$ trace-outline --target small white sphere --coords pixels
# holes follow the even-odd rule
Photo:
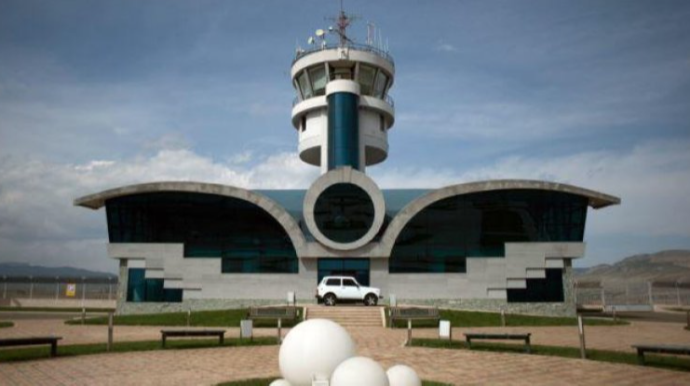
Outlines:
[[[410,367],[403,365],[395,365],[387,370],[387,375],[389,380],[390,386],[422,386],[422,382],[415,370]]]
[[[278,379],[274,381],[268,386],[292,386],[289,382],[283,379]]]
[[[362,357],[355,357],[347,360],[340,364],[332,374],[330,386],[389,386],[389,381],[385,371],[379,364],[370,358]]]
[[[313,376],[324,379],[330,379],[333,372],[343,361],[354,356],[356,351],[356,345],[346,330],[338,324],[330,320],[322,319],[312,319],[300,323],[289,331],[284,339],[279,352],[279,365],[282,376],[293,386],[311,386]]]

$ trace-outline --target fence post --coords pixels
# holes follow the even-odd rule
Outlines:
[[[578,315],[578,327],[580,342],[580,353],[581,359],[586,359],[586,353],[585,338],[584,325],[583,320],[581,315]]]
[[[108,315],[108,336],[107,351],[110,352],[112,347],[113,339],[113,313],[111,310]]]
[[[108,300],[110,301],[112,297],[112,280],[113,279],[109,278],[108,291]]]
[[[600,283],[601,287],[601,297],[602,309],[604,309],[606,305],[605,293],[605,289],[604,288],[603,283]]]
[[[56,277],[56,285],[55,298],[55,302],[57,303],[59,299],[59,277]]]
[[[30,299],[34,298],[33,297],[33,277],[31,276],[29,276],[30,285],[29,298]]]
[[[506,327],[505,310],[503,309],[501,309],[501,321],[502,327]]]
[[[648,289],[649,303],[652,307],[654,305],[653,296],[653,285],[651,281],[647,281]]]
[[[412,324],[411,319],[408,319],[407,322],[408,331],[408,335],[407,339],[406,346],[411,346],[412,342]]]

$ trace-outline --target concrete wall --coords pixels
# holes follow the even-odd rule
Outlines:
[[[370,280],[373,286],[380,287],[386,299],[394,293],[400,304],[433,305],[439,307],[494,311],[551,315],[575,315],[570,260],[584,254],[584,243],[508,243],[505,258],[468,258],[467,273],[429,274],[388,274],[389,259],[373,257],[370,261]],[[221,274],[220,258],[184,258],[182,244],[112,244],[108,247],[110,256],[120,259],[120,284],[118,294],[118,313],[139,313],[238,308],[256,305],[285,304],[287,292],[295,292],[299,303],[313,303],[318,274],[317,259],[307,258],[299,259],[299,274]],[[526,288],[527,278],[544,278],[546,268],[560,268],[564,270],[564,285],[565,303],[507,303],[507,288]],[[126,303],[127,276],[128,268],[145,268],[147,278],[164,278],[165,288],[178,288],[184,290],[183,303]]]

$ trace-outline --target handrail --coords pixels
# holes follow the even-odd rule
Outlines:
[[[365,44],[353,43],[349,43],[348,45],[343,47],[344,48],[352,49],[360,51],[370,52],[375,54],[385,59],[390,62],[393,67],[395,67],[394,61],[391,55],[387,52],[373,46]],[[298,51],[295,58],[292,63],[293,64],[298,60],[302,58],[311,54],[325,50],[332,49],[340,48],[341,46],[337,44],[324,44],[326,45],[317,46],[310,48],[306,50],[302,50]]]

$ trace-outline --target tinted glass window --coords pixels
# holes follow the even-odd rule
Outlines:
[[[298,273],[298,261],[295,250],[289,237],[282,227],[271,215],[252,203],[235,198],[205,194],[166,192],[125,196],[106,201],[110,243],[184,243],[184,256],[188,258],[200,257],[205,258],[222,258],[221,268],[223,273]]]
[[[316,224],[323,235],[334,241],[344,243],[356,241],[366,234],[372,226],[374,218],[374,205],[368,194],[362,189],[356,185],[347,183],[339,183],[329,187],[318,197],[314,209],[314,216]]]
[[[311,86],[308,81],[306,72],[303,71],[298,77],[298,81],[303,99],[307,99],[312,97],[313,95]]]
[[[329,279],[326,281],[326,285],[329,286],[340,286],[340,279]]]
[[[319,65],[309,70],[309,76],[313,86],[313,92],[315,96],[325,95],[325,90],[327,82],[326,74],[324,65]]]
[[[389,273],[429,273],[466,272],[466,258],[503,257],[506,242],[562,242],[569,241],[582,242],[587,209],[587,198],[565,193],[537,190],[505,190],[455,196],[434,203],[415,216],[405,227],[398,237],[390,258]]]
[[[387,82],[388,82],[388,78],[383,71],[379,71],[376,80],[374,88],[374,95],[378,98],[383,98]]]
[[[523,289],[508,289],[507,294],[507,300],[512,303],[521,302],[564,302],[563,279],[563,274],[561,269],[546,269],[546,277],[543,279],[526,279],[527,288]]]
[[[128,271],[127,294],[126,298],[128,302],[181,302],[183,291],[180,289],[164,289],[164,279],[145,279],[145,269],[135,268],[130,268]]]
[[[370,260],[365,258],[320,258],[317,263],[318,273],[318,283],[325,277],[330,276],[346,276],[353,277],[362,285],[368,286],[370,282]]]
[[[372,92],[374,84],[374,80],[376,73],[376,68],[361,64],[359,71],[359,81],[361,89],[361,95],[372,95]]]
[[[343,286],[350,287],[356,287],[357,285],[354,280],[350,279],[343,279]]]

